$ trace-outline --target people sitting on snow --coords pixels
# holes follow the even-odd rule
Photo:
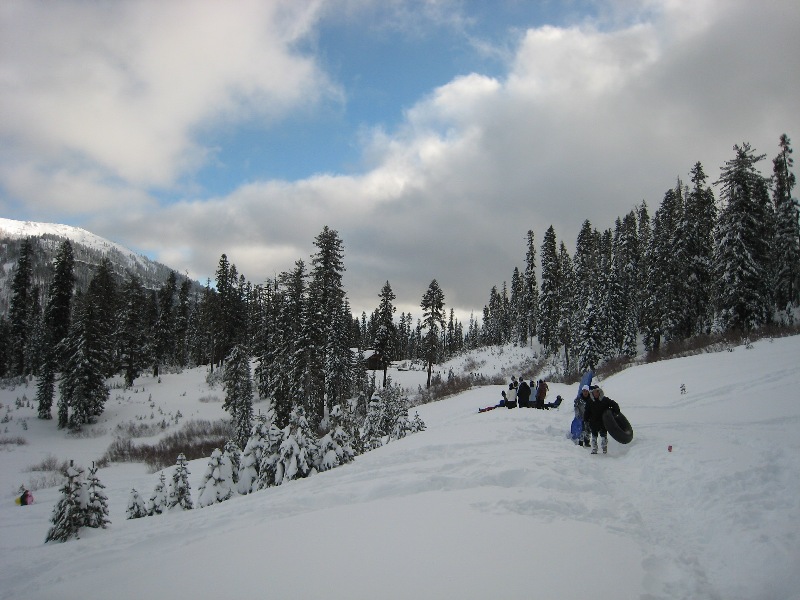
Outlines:
[[[502,389],[501,394],[501,399],[497,405],[495,405],[479,409],[479,413],[486,412],[492,410],[496,408],[503,407],[506,405],[507,399],[506,391]]]
[[[531,389],[524,379],[520,376],[517,392],[517,396],[519,407],[530,407],[530,403]]]
[[[620,408],[618,404],[610,398],[605,396],[602,389],[598,386],[592,386],[590,396],[591,400],[586,403],[584,410],[584,422],[588,421],[591,433],[591,454],[598,454],[598,446],[597,442],[598,434],[601,438],[601,446],[604,454],[607,454],[608,442],[608,434],[603,419],[603,413],[607,410],[611,410],[615,412],[619,412]]]

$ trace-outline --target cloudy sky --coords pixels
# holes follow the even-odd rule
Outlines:
[[[527,230],[535,231],[537,249],[550,224],[571,249],[583,219],[604,230],[645,199],[654,211],[665,192],[699,160],[713,182],[736,143],[748,142],[767,158],[760,166],[769,175],[781,133],[800,139],[800,2],[793,0],[376,0],[147,1],[123,2],[5,0],[0,5],[0,217],[72,224],[119,242],[199,279],[211,276],[223,251],[249,280],[258,284],[313,254],[313,240],[325,225],[338,231],[345,247],[345,284],[354,312],[373,311],[385,280],[392,284],[399,308],[420,315],[419,302],[433,277],[441,283],[448,308],[479,314],[492,286],[509,281],[514,267],[524,268]]]

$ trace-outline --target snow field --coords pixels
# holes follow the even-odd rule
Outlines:
[[[98,472],[109,498],[111,525],[108,530],[82,530],[81,539],[61,544],[43,544],[58,491],[54,488],[38,490],[33,507],[13,505],[13,488],[29,474],[21,471],[48,453],[85,463],[102,455],[110,438],[69,439],[50,424],[30,418],[27,431],[18,431],[16,410],[7,435],[25,435],[30,442],[0,451],[0,550],[0,598],[138,598],[159,595],[199,598],[236,597],[316,598],[502,598],[781,599],[800,598],[800,479],[796,476],[800,434],[800,398],[796,391],[800,337],[757,342],[753,348],[696,356],[632,368],[600,382],[607,395],[618,401],[634,428],[634,441],[625,447],[610,439],[608,456],[593,456],[567,439],[575,387],[551,384],[550,401],[559,393],[566,399],[560,410],[498,409],[478,415],[477,408],[497,403],[502,386],[475,389],[443,401],[417,408],[428,429],[358,457],[352,464],[205,508],[128,521],[124,514],[131,486],[148,498],[159,477],[136,464],[113,465]],[[222,418],[221,403],[199,403],[199,397],[222,393],[206,389],[202,369],[162,377],[161,384],[143,377],[144,390],[116,403],[114,389],[101,425],[107,429],[150,410],[149,397],[166,412],[181,411],[185,418]],[[189,463],[194,500],[208,460]],[[19,389],[0,391],[3,405],[22,394]]]

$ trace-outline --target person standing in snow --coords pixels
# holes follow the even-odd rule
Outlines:
[[[601,446],[604,454],[607,454],[608,442],[608,434],[603,421],[603,415],[606,410],[611,410],[617,412],[621,411],[619,405],[610,398],[605,396],[602,389],[598,386],[593,388],[591,392],[591,401],[587,402],[584,411],[584,420],[589,422],[591,433],[591,454],[598,454],[597,436],[601,436]]]
[[[517,395],[519,407],[530,407],[530,404],[529,400],[531,395],[531,389],[522,377],[520,377],[518,386]]]
[[[545,407],[545,400],[547,393],[549,389],[547,383],[540,379],[537,383],[536,390],[536,395],[535,408],[544,409]]]
[[[580,420],[582,425],[582,429],[578,438],[577,443],[580,446],[590,446],[590,429],[584,415],[586,405],[590,400],[590,389],[588,385],[583,385],[581,391],[574,401],[575,418]]]
[[[518,383],[515,376],[512,376],[512,380],[509,384],[509,388],[506,401],[506,406],[508,409],[517,408],[517,393]]]

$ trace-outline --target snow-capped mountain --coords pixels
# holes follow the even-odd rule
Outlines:
[[[154,261],[123,246],[80,228],[68,225],[15,220],[0,218],[0,316],[7,313],[10,296],[10,290],[22,242],[27,238],[32,239],[34,245],[33,268],[33,283],[45,294],[52,275],[50,267],[61,243],[66,239],[70,240],[75,258],[76,285],[78,290],[85,290],[93,275],[96,266],[106,257],[111,263],[113,270],[122,280],[128,272],[138,276],[145,288],[158,289],[167,279],[171,271],[177,271],[181,280],[180,271]]]

